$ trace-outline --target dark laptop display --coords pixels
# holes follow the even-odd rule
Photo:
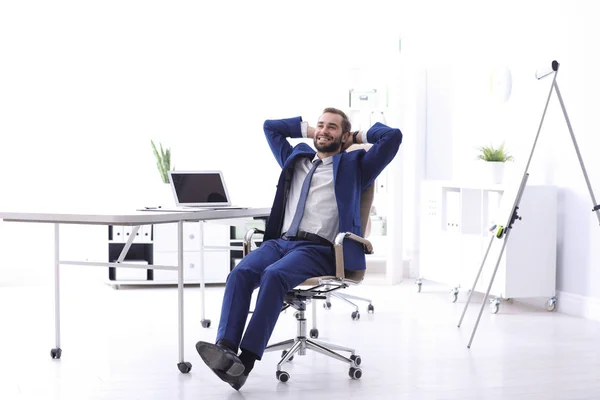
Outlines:
[[[226,187],[221,172],[217,171],[198,172],[186,172],[170,171],[171,185],[173,189],[178,206],[226,206],[230,205],[230,201]]]

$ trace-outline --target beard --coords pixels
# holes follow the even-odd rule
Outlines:
[[[335,152],[340,150],[342,144],[341,142],[341,138],[332,138],[331,142],[327,144],[323,145],[319,145],[318,143],[318,139],[316,137],[314,140],[314,144],[317,150],[324,153],[328,153]]]

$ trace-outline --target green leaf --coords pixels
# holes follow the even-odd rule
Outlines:
[[[168,172],[170,168],[171,153],[170,148],[164,149],[161,143],[159,143],[160,153],[158,150],[154,142],[151,140],[153,150],[157,163],[157,167],[161,176],[161,180],[165,183],[169,183]]]
[[[496,149],[493,145],[487,146],[483,146],[478,148],[479,152],[477,158],[481,160],[495,162],[504,162],[513,160],[513,156],[509,154],[509,152],[505,148],[504,142]]]

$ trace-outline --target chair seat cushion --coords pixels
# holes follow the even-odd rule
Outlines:
[[[325,280],[332,280],[339,279],[334,276],[322,276],[318,277],[313,277],[308,279],[299,285],[298,284],[299,287],[306,286],[316,286],[320,285],[320,281]],[[349,283],[357,284],[361,282],[362,281],[362,277],[358,279],[354,279],[346,278],[342,281]]]
[[[329,279],[336,279],[336,277],[334,276],[322,276],[318,277],[313,277],[308,279],[299,285],[300,286],[316,286],[320,284],[320,280]]]

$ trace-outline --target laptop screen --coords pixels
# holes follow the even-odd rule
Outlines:
[[[170,173],[172,186],[175,193],[178,205],[229,205],[228,193],[220,172],[216,171],[210,172],[183,172],[171,171]]]

